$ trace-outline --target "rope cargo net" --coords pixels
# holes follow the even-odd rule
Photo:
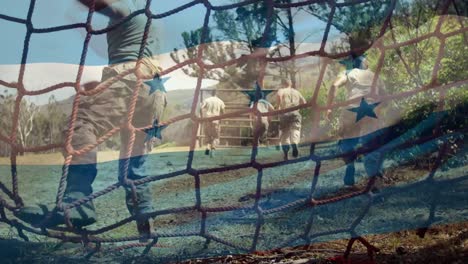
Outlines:
[[[135,73],[142,61],[137,61],[135,67],[101,83],[93,90],[86,90],[82,87],[81,79],[86,62],[88,46],[92,37],[114,30],[116,26],[95,30],[91,25],[95,9],[90,7],[86,22],[47,28],[35,28],[31,20],[36,1],[31,0],[26,20],[1,14],[0,19],[25,25],[27,29],[24,44],[18,81],[11,83],[0,80],[0,85],[17,90],[13,118],[13,128],[8,135],[0,134],[0,140],[9,145],[11,149],[10,159],[12,186],[8,187],[1,182],[0,205],[0,221],[16,229],[19,237],[28,241],[25,231],[69,242],[80,243],[95,243],[98,251],[103,243],[119,243],[111,249],[123,249],[137,247],[145,247],[144,255],[159,244],[158,239],[172,237],[200,237],[239,250],[250,252],[256,251],[264,220],[268,215],[284,211],[299,205],[313,207],[329,204],[359,196],[366,197],[367,203],[349,226],[327,232],[313,233],[313,209],[309,219],[303,219],[306,223],[301,235],[293,238],[283,244],[278,244],[278,248],[287,245],[292,241],[301,241],[306,244],[319,237],[335,234],[349,234],[350,238],[344,254],[348,256],[355,242],[359,241],[366,247],[370,255],[379,250],[357,233],[356,228],[368,212],[376,195],[371,191],[375,182],[375,177],[369,177],[364,188],[344,194],[337,194],[331,197],[319,198],[315,196],[322,162],[343,157],[346,153],[321,156],[316,154],[316,142],[308,143],[310,151],[307,155],[292,160],[263,163],[257,161],[259,135],[254,133],[250,161],[244,163],[216,168],[194,169],[193,162],[198,129],[203,122],[230,118],[251,113],[255,115],[258,123],[262,116],[271,116],[302,109],[309,108],[320,117],[319,113],[348,105],[351,102],[342,102],[321,106],[316,102],[327,67],[334,60],[348,57],[352,51],[332,54],[324,50],[335,11],[341,7],[354,5],[371,1],[356,0],[352,1],[297,1],[289,3],[278,3],[271,0],[258,1],[250,0],[216,7],[215,1],[195,0],[167,12],[154,14],[150,10],[151,0],[147,0],[145,9],[139,10],[124,18],[118,25],[138,15],[146,15],[147,22],[140,52],[141,59],[147,41],[149,28],[153,20],[161,19],[198,5],[205,7],[206,11],[201,38],[201,44],[206,37],[212,11],[227,10],[263,1],[268,10],[268,15],[263,39],[265,43],[272,21],[271,16],[275,9],[297,8],[319,2],[326,3],[331,10],[323,37],[320,49],[290,56],[272,57],[259,53],[247,55],[218,64],[205,64],[203,60],[205,45],[199,45],[196,58],[186,60],[162,71],[161,76],[193,64],[197,65],[200,69],[190,113],[178,116],[160,123],[156,126],[165,126],[184,120],[191,120],[194,124],[191,133],[190,151],[185,169],[161,175],[151,175],[141,180],[131,180],[127,178],[130,158],[135,140],[135,131],[141,131],[155,127],[132,127],[132,121],[136,107],[138,92],[144,81]],[[257,60],[261,65],[258,80],[263,80],[267,63],[290,61],[314,56],[319,56],[325,59],[311,98],[306,104],[266,113],[260,113],[255,107],[236,111],[209,118],[201,118],[196,114],[204,72],[225,67],[249,60]],[[95,230],[89,230],[74,228],[70,220],[70,210],[122,187],[131,187],[136,202],[135,186],[165,179],[173,179],[186,174],[193,176],[195,190],[196,204],[183,207],[155,211],[149,214],[153,217],[194,211],[201,215],[201,224],[197,232],[179,233],[165,233],[159,231],[152,233],[150,243],[139,243],[139,235],[116,238],[106,238],[99,235],[136,220],[136,216],[131,216],[108,226]],[[467,83],[467,79],[446,84],[438,84],[437,79],[446,39],[457,34],[465,34],[468,28],[461,25],[460,29],[445,33],[440,30],[444,17],[440,16],[434,31],[408,41],[386,45],[379,40],[374,44],[381,54],[375,72],[371,96],[381,102],[396,100],[430,90],[437,91],[442,108],[446,90],[461,86]],[[44,228],[47,218],[41,227],[29,226],[7,215],[6,210],[12,212],[24,206],[18,184],[17,157],[19,153],[35,153],[60,148],[65,151],[65,161],[56,197],[56,210],[64,213],[65,217],[66,227]],[[87,33],[84,42],[78,71],[74,82],[66,82],[30,92],[23,84],[24,73],[28,62],[29,43],[32,35],[50,33],[76,28],[85,29]],[[123,129],[130,134],[123,171],[124,179],[86,197],[68,204],[63,203],[64,192],[67,182],[68,169],[73,157],[87,153]],[[64,143],[30,147],[24,147],[17,143],[18,125],[20,113],[20,104],[24,97],[38,95],[61,89],[67,87],[73,87],[76,93]],[[80,149],[74,149],[71,144],[80,98],[88,96],[92,96],[106,89],[121,78],[129,74],[136,74],[137,80],[128,108],[126,123],[107,132],[98,139],[96,144],[86,146]],[[383,64],[385,51],[414,44],[431,38],[437,38],[441,43],[429,84],[403,93],[379,96],[375,92],[377,80]],[[202,204],[200,183],[202,175],[210,173],[222,173],[246,168],[254,169],[257,173],[255,202],[249,206],[206,207]],[[261,207],[262,181],[265,169],[311,161],[314,165],[310,187],[309,198],[297,200],[279,207],[266,209]],[[249,247],[240,246],[228,240],[210,234],[210,226],[206,223],[209,213],[226,212],[248,208],[256,213],[255,229]],[[434,174],[439,167],[446,151],[446,147],[441,147],[438,152],[435,164],[424,181],[431,181],[435,184]],[[391,1],[390,10],[383,21],[379,34],[379,38],[388,30],[395,7],[396,1]],[[319,130],[319,118],[313,118],[312,123],[311,139]],[[435,198],[426,223],[428,227],[433,221],[436,204]],[[439,14],[446,14],[452,1],[442,1]],[[436,128],[432,138],[421,139],[420,143],[439,137]],[[406,148],[419,143],[410,142],[398,147]],[[361,154],[370,152],[374,149],[360,149]],[[454,180],[459,181],[467,179],[466,175]]]

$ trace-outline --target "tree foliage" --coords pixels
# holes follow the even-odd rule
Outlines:
[[[17,126],[17,144],[24,147],[38,146],[63,142],[63,131],[66,127],[67,116],[60,107],[54,96],[51,96],[47,105],[39,106],[24,99],[20,102],[20,109]],[[0,133],[6,137],[10,137],[14,122],[13,118],[16,97],[12,95],[2,95],[0,101],[0,113],[2,117],[0,120]],[[0,142],[0,156],[5,156],[10,155],[11,151],[10,145],[4,142]]]
[[[222,10],[214,12],[212,19],[214,23],[207,31],[205,40],[201,41],[202,28],[182,33],[185,52],[175,49],[171,54],[172,59],[177,63],[197,57],[197,45],[203,44],[205,49],[203,59],[208,63],[220,63],[235,59],[243,55],[253,54],[261,49],[269,56],[278,55],[285,48],[289,51],[289,55],[294,55],[297,48],[293,19],[295,15],[290,8],[270,11],[264,1],[254,3],[231,10]],[[259,74],[259,63],[257,59],[253,58],[234,65],[228,66],[221,70],[214,70],[204,73],[204,77],[219,80],[221,88],[234,88],[238,87],[251,89]],[[290,76],[295,85],[295,76],[298,70],[293,62],[288,64],[282,63],[275,63],[277,75],[286,77]],[[200,72],[198,65],[192,65],[182,70],[188,75],[194,77],[198,76]],[[276,3],[290,3],[292,0],[275,0]],[[233,0],[233,4],[240,1]]]
[[[453,14],[459,14],[460,4],[453,0],[447,11],[448,15],[441,15],[441,3],[437,1],[418,0],[416,1],[399,1],[393,13],[389,25],[381,39],[371,39],[371,42],[380,41],[386,46],[382,67],[378,77],[384,81],[385,87],[382,94],[393,95],[425,87],[433,87],[468,79],[468,75],[466,71],[468,67],[467,34],[463,32],[449,37],[443,43],[436,37],[421,39],[420,38],[435,31],[439,21],[443,22],[440,29],[441,33],[448,33],[461,29],[468,21],[464,15],[449,15]],[[456,109],[465,109],[468,101],[468,93],[465,85],[455,87],[448,90],[445,95],[445,100],[440,101],[440,93],[436,90],[427,90],[405,98],[392,101],[388,104],[381,106],[382,110],[379,117],[384,120],[398,117],[405,121],[403,127],[413,127],[433,113],[435,111],[446,110],[451,114],[446,118],[454,122],[445,122],[444,129],[455,128],[468,125],[467,121],[460,121],[460,113],[456,113]],[[382,55],[378,47],[372,46],[365,52],[370,65],[370,69],[375,72]],[[319,95],[318,102],[323,106],[330,84],[325,80]],[[330,65],[327,74],[331,74],[328,79],[333,80],[344,68]],[[335,131],[338,126],[339,112],[337,112],[331,122],[322,122],[323,127],[331,125]],[[336,51],[344,51],[347,47],[347,37],[342,42],[333,47]],[[380,31],[382,24],[376,23],[367,31],[376,33]],[[337,96],[337,101],[345,100],[345,89],[339,89]],[[393,48],[388,46],[398,43],[408,43],[400,47]],[[439,65],[438,62],[439,50],[442,51]],[[364,39],[363,43],[368,43],[368,39]],[[350,33],[360,35],[359,33]]]
[[[332,10],[326,1],[309,5],[303,8],[306,11],[310,14],[327,23],[331,23],[332,26],[345,35],[345,39],[340,47],[336,47],[334,48],[341,52],[350,50],[354,50],[371,46],[378,36],[374,30],[382,26],[383,22],[391,13],[393,5],[392,4],[393,0],[384,0],[370,1],[356,4],[354,0],[346,0],[342,2],[350,4],[338,7],[331,18]]]

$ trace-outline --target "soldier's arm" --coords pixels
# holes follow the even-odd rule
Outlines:
[[[224,102],[221,101],[222,104],[221,105],[220,113],[223,114],[225,113],[225,106]]]
[[[254,112],[249,112],[250,126],[252,129],[253,127],[253,123],[256,116]],[[250,109],[253,109],[255,105],[252,101],[249,106]]]
[[[282,99],[281,97],[281,93],[279,92],[277,92],[276,97],[276,106],[279,110],[280,108]]]
[[[379,78],[378,78],[376,91],[376,95],[378,96],[387,95],[386,90],[385,92],[386,87],[384,82]],[[375,112],[377,116],[381,116],[385,108],[388,107],[388,104],[384,102],[384,103],[375,109]],[[381,121],[383,120],[379,120],[379,122]]]
[[[345,74],[342,74],[336,79],[330,88],[328,95],[327,102],[327,104],[328,106],[332,104],[335,97],[336,91],[336,89],[346,84],[347,80],[347,78]],[[333,110],[329,109],[327,111],[326,118],[329,119],[332,111]]]
[[[384,90],[386,89],[385,84],[379,77],[378,79],[376,93],[376,95],[386,95],[386,91]]]
[[[112,17],[112,16],[125,17],[129,15],[130,14],[130,10],[127,5],[127,3],[121,3],[115,4],[113,3],[122,2],[126,2],[130,0],[95,0],[95,10],[100,13],[107,16]],[[92,6],[93,0],[78,0],[79,2],[89,8]]]
[[[345,74],[342,74],[335,80],[330,88],[328,96],[327,103],[328,105],[332,104],[334,97],[335,97],[336,89],[346,84],[347,80],[347,78]]]
[[[274,111],[275,110],[274,106],[270,103],[268,103],[268,111],[271,112],[269,111]],[[272,120],[272,116],[268,116],[268,121],[270,122]]]
[[[268,111],[274,111],[275,110],[274,106],[270,103],[268,101]]]
[[[201,117],[203,116],[203,112],[206,106],[206,101],[203,101],[200,105],[199,113]]]
[[[306,104],[307,102],[307,101],[299,91],[300,99],[300,104]]]

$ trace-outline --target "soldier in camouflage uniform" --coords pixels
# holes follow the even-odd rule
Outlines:
[[[78,150],[88,145],[96,143],[98,138],[108,131],[125,123],[133,91],[136,86],[137,79],[135,74],[131,73],[114,83],[108,88],[92,96],[81,96],[71,144],[74,149]],[[107,33],[109,61],[109,66],[103,69],[102,82],[114,77],[124,71],[135,67],[144,33],[147,17],[142,14],[132,18]],[[70,203],[92,194],[93,190],[91,186],[97,174],[97,151],[95,147],[94,149],[82,155],[75,155],[72,160],[69,169],[64,199],[64,203]],[[135,128],[151,125],[154,119],[160,119],[166,103],[165,91],[157,91],[150,93],[150,87],[145,84],[139,90],[134,117],[132,123]],[[137,203],[135,207],[132,198],[132,192],[129,186],[125,187],[126,195],[126,202],[129,212],[136,217],[137,225],[140,235],[148,237],[152,231],[150,219],[144,214],[153,211],[151,190],[147,184],[136,186]],[[109,22],[111,26],[123,18],[140,9],[144,8],[145,1],[131,0],[97,0],[95,10],[109,17]],[[138,180],[147,176],[144,167],[147,152],[145,132],[137,131],[128,170],[128,179]],[[159,80],[160,68],[153,57],[158,50],[153,28],[149,34],[138,74],[145,79],[152,79]],[[74,226],[85,226],[96,222],[96,215],[92,201],[70,210],[70,219]],[[34,224],[40,223],[46,214],[43,208],[29,207],[24,207],[17,214],[19,218]],[[128,131],[123,129],[121,133],[121,160],[119,160],[119,179],[123,177],[124,156],[127,151],[129,138]],[[49,222],[48,226],[55,226],[64,223],[63,213],[56,213]],[[90,8],[92,0],[78,0],[86,6]]]
[[[284,156],[284,160],[288,160],[288,153],[291,147],[293,149],[292,153],[293,157],[298,157],[299,153],[298,149],[298,145],[300,141],[301,126],[302,122],[302,117],[298,110],[282,113],[279,118],[280,132],[281,132],[280,137],[281,145],[283,152]],[[282,79],[281,84],[284,88],[279,89],[277,92],[277,101],[278,109],[285,109],[307,103],[302,94],[294,88],[291,87],[291,82],[286,79]]]

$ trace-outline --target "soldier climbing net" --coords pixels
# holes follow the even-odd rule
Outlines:
[[[146,0],[146,7],[123,19],[121,23],[139,15],[147,15],[147,24],[140,51],[140,59],[147,41],[149,27],[153,20],[161,19],[198,5],[204,6],[206,10],[201,37],[201,43],[206,39],[210,16],[213,11],[226,10],[264,1],[268,16],[262,41],[266,41],[274,10],[300,7],[317,3],[325,3],[331,9],[320,49],[290,56],[272,57],[259,53],[247,55],[218,64],[204,64],[204,55],[205,45],[199,45],[196,58],[186,60],[161,72],[162,76],[186,66],[196,64],[200,69],[190,113],[178,116],[157,125],[162,126],[189,119],[193,122],[189,155],[185,169],[161,175],[154,175],[138,180],[127,179],[130,158],[135,140],[135,132],[155,128],[151,126],[135,128],[131,125],[137,101],[138,91],[142,85],[142,80],[139,75],[128,108],[127,122],[121,127],[115,127],[99,138],[96,144],[86,146],[80,149],[74,149],[71,144],[79,103],[82,97],[96,95],[126,75],[135,73],[140,66],[140,60],[136,63],[135,67],[101,83],[95,89],[87,90],[82,89],[81,81],[88,51],[88,46],[92,37],[116,29],[111,27],[96,31],[91,25],[95,9],[90,7],[86,22],[47,28],[35,28],[31,20],[36,1],[31,0],[27,17],[23,19],[1,14],[0,19],[25,25],[27,29],[24,44],[18,81],[11,83],[0,80],[1,85],[17,90],[13,118],[13,129],[9,135],[0,134],[0,140],[11,146],[11,172],[12,184],[11,189],[0,182],[2,192],[0,196],[0,221],[15,228],[22,239],[29,240],[24,231],[62,240],[62,241],[96,243],[99,250],[101,243],[128,242],[119,248],[145,247],[145,254],[158,243],[158,238],[171,237],[186,237],[197,236],[248,252],[256,251],[266,215],[287,210],[298,205],[313,207],[329,204],[359,196],[365,197],[368,201],[350,226],[340,229],[313,234],[313,209],[301,234],[284,243],[286,246],[292,241],[302,241],[309,244],[315,238],[333,234],[350,234],[350,239],[344,255],[349,254],[354,243],[359,240],[367,249],[370,255],[379,250],[368,242],[355,230],[368,212],[376,195],[371,190],[375,182],[375,177],[370,177],[365,187],[360,190],[327,198],[317,198],[315,195],[323,161],[343,157],[346,153],[321,156],[316,153],[317,142],[311,141],[309,154],[293,160],[267,163],[262,163],[257,160],[259,136],[255,132],[250,160],[245,163],[216,168],[194,169],[193,162],[198,128],[202,122],[217,120],[253,113],[259,121],[262,116],[276,115],[307,108],[316,114],[312,121],[313,125],[311,136],[316,135],[319,127],[318,113],[348,105],[349,101],[321,106],[316,102],[326,69],[332,60],[348,57],[352,51],[333,54],[326,51],[325,47],[335,11],[340,7],[354,5],[370,1],[356,0],[344,1],[304,1],[278,2],[271,0],[248,0],[232,4],[217,6],[209,0],[195,0],[164,13],[155,14],[150,11],[151,0]],[[312,97],[306,104],[262,114],[254,108],[236,111],[214,117],[202,118],[198,117],[196,111],[204,72],[233,65],[250,60],[257,60],[261,65],[258,80],[263,80],[267,63],[294,60],[314,56],[325,58],[325,65],[321,69]],[[165,179],[173,179],[186,174],[193,176],[196,199],[195,205],[150,212],[151,217],[195,211],[201,214],[201,224],[198,232],[175,233],[154,232],[151,236],[152,241],[148,243],[129,243],[138,240],[139,236],[112,238],[101,237],[100,234],[117,228],[135,220],[135,215],[98,230],[75,229],[70,221],[70,210],[122,187],[131,187],[136,202],[135,186]],[[447,89],[467,84],[467,79],[442,85],[436,83],[446,39],[457,34],[464,34],[468,29],[462,25],[460,29],[447,33],[441,33],[441,27],[444,18],[441,16],[434,31],[408,41],[386,45],[380,39],[375,44],[381,55],[377,66],[372,88],[372,96],[380,101],[393,101],[429,90],[438,91],[441,103]],[[33,227],[26,225],[7,215],[5,210],[14,211],[24,206],[18,186],[17,155],[22,152],[36,153],[62,147],[66,153],[63,172],[60,181],[56,199],[56,210],[64,213],[67,226],[50,229]],[[38,33],[51,33],[79,27],[86,30],[80,62],[75,82],[67,82],[58,84],[35,91],[28,90],[23,84],[24,74],[27,66],[31,35]],[[123,172],[125,176],[120,181],[86,197],[69,204],[62,202],[67,181],[68,169],[73,157],[89,152],[121,130],[128,130],[130,135]],[[61,89],[66,87],[73,87],[76,92],[66,138],[64,143],[30,147],[24,147],[17,143],[20,104],[24,97],[38,95]],[[437,38],[441,44],[429,84],[404,93],[380,96],[375,93],[377,79],[383,65],[385,51],[407,46],[433,37]],[[201,197],[201,176],[210,173],[220,173],[253,167],[257,172],[255,202],[249,206],[207,207],[203,205]],[[306,162],[313,161],[315,165],[311,182],[308,198],[300,199],[278,207],[267,209],[261,207],[260,201],[262,194],[262,181],[265,169]],[[234,211],[240,209],[249,209],[256,213],[255,231],[252,235],[250,247],[244,247],[211,234],[207,219],[210,213]],[[441,164],[446,148],[442,147],[438,152],[437,160],[425,181],[435,183],[434,174]],[[396,2],[392,0],[390,9],[380,29],[379,36],[383,36],[389,26]],[[435,128],[433,136],[397,146],[404,148],[436,138],[441,134]],[[434,199],[426,225],[433,223],[437,199]],[[442,1],[440,5],[440,14],[446,14],[452,1]],[[360,149],[359,153],[370,153],[374,148]],[[467,178],[464,176],[455,180],[460,181]]]

